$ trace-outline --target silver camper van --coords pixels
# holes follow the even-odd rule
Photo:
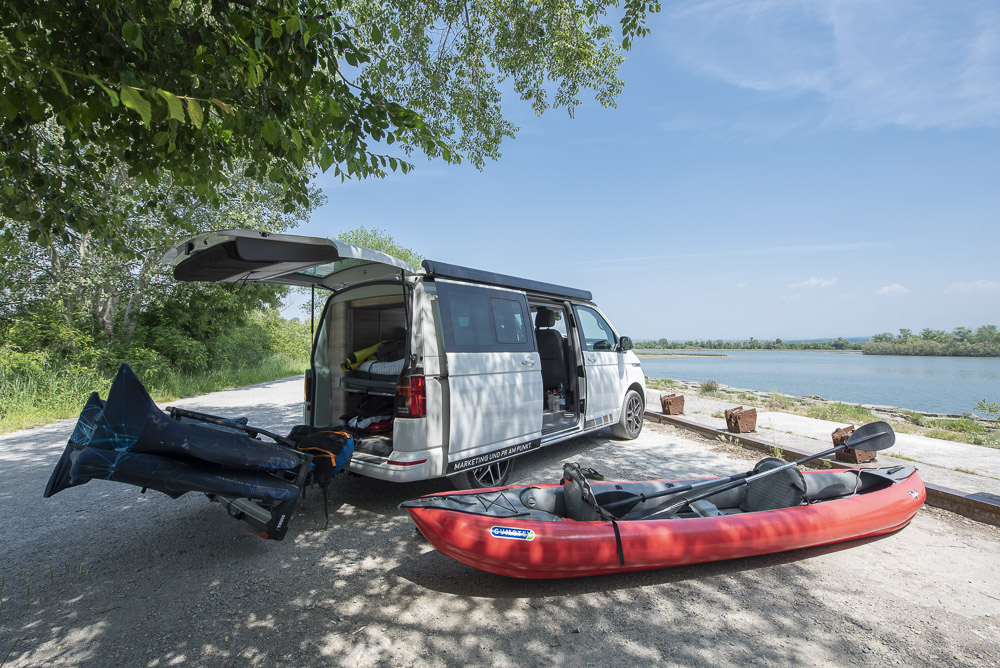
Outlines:
[[[629,338],[618,334],[587,291],[433,261],[423,261],[420,269],[380,252],[329,239],[243,230],[228,230],[199,235],[175,247],[167,256],[177,280],[251,282],[312,286],[328,293],[316,330],[306,384],[303,422],[313,427],[332,426],[352,432],[356,445],[349,469],[359,474],[399,482],[448,476],[459,489],[505,485],[516,456],[607,426],[617,438],[634,439],[642,429],[644,406],[644,375]]]

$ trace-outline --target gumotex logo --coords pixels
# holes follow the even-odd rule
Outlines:
[[[510,539],[515,540],[532,541],[536,538],[534,531],[529,529],[517,528],[495,526],[491,528],[491,535],[496,538]]]

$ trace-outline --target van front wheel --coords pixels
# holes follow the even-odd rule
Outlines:
[[[457,490],[479,489],[503,486],[507,484],[513,467],[513,458],[503,460],[449,477],[453,485]]]
[[[641,433],[644,417],[644,399],[636,390],[630,389],[625,396],[619,422],[611,426],[612,433],[617,439],[630,440],[635,439]]]

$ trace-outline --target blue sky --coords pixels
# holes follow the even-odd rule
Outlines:
[[[483,171],[417,158],[413,174],[344,185],[324,175],[317,180],[329,199],[298,232],[327,237],[360,225],[384,230],[401,243],[433,259],[589,289],[620,331],[635,338],[806,338],[868,335],[902,327],[947,329],[1000,322],[1000,6],[994,1],[719,2],[669,2],[651,21],[652,34],[636,45],[622,71],[627,87],[613,110],[587,99],[572,121],[562,109],[535,118],[527,104],[511,99],[505,108],[521,131]]]

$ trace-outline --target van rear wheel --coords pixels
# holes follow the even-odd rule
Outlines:
[[[644,398],[635,389],[630,389],[625,396],[619,422],[611,426],[612,433],[617,439],[632,440],[639,436],[642,429],[644,417]]]
[[[513,469],[513,459],[506,459],[449,477],[453,485],[458,490],[491,488],[506,485]]]

